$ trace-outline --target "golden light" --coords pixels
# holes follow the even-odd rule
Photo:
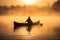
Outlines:
[[[37,0],[21,0],[22,3],[26,5],[32,5],[37,3]]]

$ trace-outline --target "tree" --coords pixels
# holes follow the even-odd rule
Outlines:
[[[58,0],[52,5],[52,9],[55,11],[58,11],[59,13],[60,9],[60,0]]]

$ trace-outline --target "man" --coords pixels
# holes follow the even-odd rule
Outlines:
[[[30,17],[28,17],[28,20],[27,18],[26,22],[31,23],[32,23],[32,21]]]
[[[28,29],[27,27],[28,32],[30,32],[32,28],[33,27],[31,27],[33,22],[32,21],[30,17],[27,17],[29,18],[25,21],[28,22]]]

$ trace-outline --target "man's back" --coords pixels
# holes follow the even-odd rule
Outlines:
[[[31,23],[32,23],[32,21],[29,16],[28,19],[27,18],[26,22]]]

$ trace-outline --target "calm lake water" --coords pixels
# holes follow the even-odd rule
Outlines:
[[[19,22],[25,22],[26,21],[28,17],[26,16],[0,16],[0,39],[4,39],[9,40],[7,39],[13,40],[11,39],[18,40],[16,39],[21,40],[60,40],[60,16],[31,16],[32,21],[34,22],[40,20],[41,23],[43,23],[43,27],[39,26],[41,25],[33,26],[33,27],[31,32],[29,36],[28,32],[26,31],[26,27],[22,27],[18,29],[14,32],[13,33],[14,29],[13,30],[14,26],[13,24],[15,23],[13,23],[14,21]]]

